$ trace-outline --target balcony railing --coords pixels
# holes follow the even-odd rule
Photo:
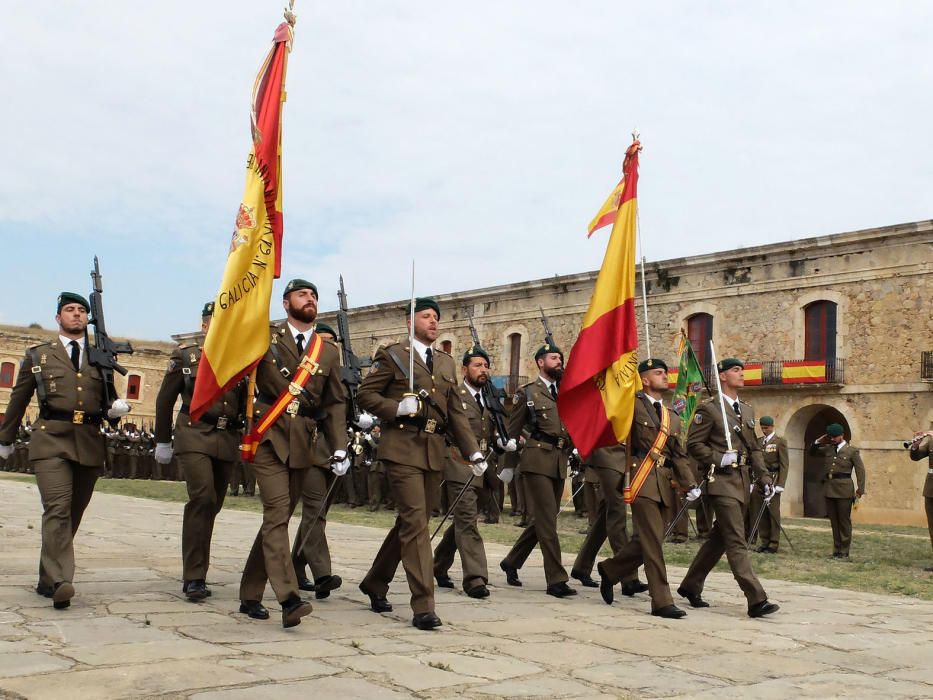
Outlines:
[[[933,382],[933,351],[923,351],[921,354],[921,381],[926,382]]]
[[[845,359],[833,360],[776,360],[746,363],[744,369],[745,386],[768,386],[814,384],[840,385],[845,383]],[[672,389],[676,386],[678,370],[673,368],[669,373],[669,385]],[[708,366],[702,369],[708,385],[713,386],[712,368]]]
[[[528,377],[520,375],[494,375],[489,378],[495,387],[509,396],[515,393],[520,386],[528,382]]]

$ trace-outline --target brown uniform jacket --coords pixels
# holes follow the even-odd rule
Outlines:
[[[404,343],[394,343],[378,348],[370,371],[361,383],[357,396],[358,406],[382,419],[382,432],[377,451],[378,459],[416,467],[428,471],[442,471],[447,461],[445,434],[449,434],[466,460],[479,449],[479,444],[470,426],[458,388],[456,368],[452,356],[432,347],[434,372],[430,372],[419,354],[415,352],[414,369],[415,393],[425,389],[433,402],[423,399],[421,414],[413,418],[396,416],[398,406],[405,394],[409,393],[407,374],[409,363],[409,347],[407,339]],[[397,358],[398,363],[392,359],[390,353]]]
[[[462,382],[458,389],[458,395],[462,404],[472,432],[479,443],[479,451],[485,455],[494,442],[495,436],[494,424],[489,409],[481,410],[473,394]],[[464,463],[454,451],[456,447],[448,450],[447,459],[444,470],[444,478],[449,482],[466,483],[472,474],[472,470],[469,464]],[[483,479],[474,479],[474,486],[480,489],[483,485]]]
[[[639,496],[661,503],[672,509],[675,505],[671,484],[672,477],[682,486],[692,488],[695,484],[688,456],[681,440],[682,422],[679,416],[669,409],[670,419],[669,436],[662,451],[663,465],[656,464],[639,492]],[[634,417],[629,439],[631,443],[632,459],[631,473],[633,478],[638,467],[651,449],[660,429],[660,420],[653,406],[652,400],[642,392],[638,392],[636,396]]]
[[[837,452],[835,445],[811,444],[810,453],[824,457],[823,493],[825,498],[855,498],[855,484],[852,477],[857,477],[858,487],[864,495],[866,491],[866,478],[865,469],[858,449],[847,443]],[[838,475],[848,476],[850,478],[838,478]]]
[[[160,443],[172,442],[176,453],[196,452],[224,461],[235,461],[239,454],[240,429],[245,395],[242,390],[235,388],[228,392],[210,407],[200,421],[192,422],[188,413],[201,356],[201,348],[198,343],[179,346],[173,351],[156,400],[155,440]],[[172,419],[175,404],[178,396],[182,396],[182,406],[175,421],[173,442]]]
[[[714,479],[708,482],[708,494],[712,496],[728,496],[744,503],[748,502],[751,476],[761,479],[763,483],[772,483],[765,466],[755,429],[755,418],[752,406],[740,400],[741,421],[727,399],[725,410],[731,436],[732,446],[737,453],[739,464],[720,469],[722,457],[727,450],[722,413],[717,396],[703,402],[698,408],[688,432],[687,451],[697,461],[701,475],[706,476],[712,466]],[[749,469],[754,472],[750,476]]]
[[[37,388],[37,381],[41,381],[45,388],[46,408],[58,414],[73,416],[75,411],[83,411],[86,416],[95,416],[102,420],[107,409],[103,404],[103,379],[98,369],[88,364],[86,346],[79,372],[75,371],[69,355],[57,339],[51,342],[40,344],[27,350],[0,429],[0,443],[7,444],[13,443],[22,419]],[[106,442],[99,422],[77,424],[70,420],[42,418],[42,412],[33,424],[29,448],[29,460],[63,458],[86,466],[103,467],[106,461]],[[38,370],[34,372],[34,356]]]
[[[766,443],[764,435],[759,440],[765,465],[771,475],[773,483],[777,486],[784,487],[787,479],[789,466],[788,451],[787,443],[785,439],[772,433],[773,437]]]
[[[919,461],[927,457],[929,458],[928,465],[928,469],[922,495],[927,498],[933,498],[933,440],[928,436],[911,447],[910,452],[910,458],[914,461]]]
[[[546,385],[539,377],[535,381],[522,386],[513,397],[513,408],[508,420],[508,431],[510,436],[518,436],[524,432],[527,436],[525,444],[518,458],[520,471],[527,473],[535,473],[562,480],[566,478],[568,465],[568,457],[574,446],[567,431],[559,416],[556,402],[552,397]]]
[[[325,340],[318,360],[319,366],[315,374],[308,379],[303,391],[297,397],[298,413],[283,412],[264,436],[263,444],[270,443],[278,459],[292,468],[307,468],[320,461],[316,455],[319,445],[318,431],[322,432],[328,446],[335,450],[344,449],[347,443],[346,410],[346,392],[340,377],[340,353],[333,341]],[[257,423],[294,378],[300,358],[296,343],[285,321],[271,326],[270,348],[259,363],[256,382],[257,394],[254,419]],[[309,337],[305,350],[312,342]]]

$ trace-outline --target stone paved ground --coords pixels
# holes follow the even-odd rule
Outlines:
[[[384,533],[367,527],[329,525],[335,568],[346,583],[297,627],[283,631],[274,605],[270,621],[253,621],[236,612],[238,571],[259,523],[257,514],[224,510],[218,521],[210,583],[215,595],[203,604],[189,604],[180,595],[180,505],[99,494],[94,497],[78,539],[77,597],[69,611],[56,611],[33,591],[39,538],[40,504],[35,486],[0,479],[0,697],[59,698],[189,697],[194,698],[447,698],[609,698],[618,697],[767,698],[834,697],[933,698],[933,603],[774,581],[764,583],[782,609],[773,619],[747,619],[744,603],[730,574],[713,574],[705,594],[713,606],[675,622],[651,618],[645,595],[606,606],[592,588],[572,600],[546,597],[540,560],[536,554],[523,571],[524,589],[509,588],[496,567],[491,599],[473,602],[458,590],[438,593],[438,612],[446,624],[434,633],[412,629],[404,579],[397,578],[389,597],[397,609],[387,616],[371,613],[356,588]],[[489,560],[495,568],[506,548],[489,544]],[[670,572],[675,582],[683,571]]]

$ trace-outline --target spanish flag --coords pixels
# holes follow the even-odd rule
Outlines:
[[[642,387],[637,368],[637,350],[638,342],[635,315],[635,251],[639,141],[635,140],[627,150],[623,168],[623,186],[608,246],[595,286],[594,292],[579,335],[571,351],[559,394],[558,405],[560,415],[581,455],[585,457],[597,448],[622,443],[628,436],[633,418],[635,394]]]
[[[280,275],[283,226],[281,175],[281,113],[284,100],[287,59],[293,37],[291,22],[284,22],[276,29],[272,46],[258,74],[253,88],[251,117],[252,149],[247,159],[245,192],[238,210],[220,290],[215,300],[214,315],[203,349],[190,408],[190,416],[195,421],[217,400],[255,367],[269,347],[269,311],[273,280]]]
[[[614,224],[619,210],[625,181],[623,177],[611,193],[597,214],[590,223],[588,227],[588,237],[592,236],[594,232],[608,225]]]

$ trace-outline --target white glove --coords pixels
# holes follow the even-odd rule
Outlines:
[[[367,430],[373,426],[374,422],[373,416],[367,413],[362,412],[356,422],[357,426],[363,430]]]
[[[770,502],[771,498],[774,496],[775,492],[771,484],[764,484],[763,488],[764,498],[765,501]]]
[[[571,453],[572,456],[578,457],[579,455],[577,448],[574,448]]]
[[[414,396],[405,396],[399,403],[396,414],[398,417],[407,416],[412,416],[418,413],[420,408],[418,398]]]
[[[514,468],[504,468],[499,474],[499,478],[503,483],[508,484],[513,480],[514,476]]]
[[[688,502],[693,502],[700,498],[702,494],[700,487],[695,487],[688,491],[685,497]]]
[[[8,445],[0,445],[0,459],[6,460],[13,454],[14,448],[12,444]]]
[[[737,463],[737,452],[727,452],[723,454],[720,465],[721,467],[725,467],[733,465]]]
[[[754,492],[755,487],[755,483],[751,483],[750,486],[749,492],[750,494]]]
[[[783,492],[784,491],[784,487],[780,486],[774,486],[773,489],[775,494],[779,494]]]
[[[165,465],[171,462],[173,455],[173,450],[172,443],[156,443],[154,454],[154,458],[157,463]]]
[[[330,458],[331,464],[331,468],[334,474],[339,477],[345,475],[348,471],[350,467],[350,461],[345,450],[336,450]]]
[[[131,408],[125,400],[121,399],[115,399],[107,413],[108,418],[113,419],[121,418],[131,412]]]
[[[510,438],[508,441],[504,442],[500,436],[497,440],[497,444],[499,448],[506,452],[515,452],[517,449],[517,443],[514,438]]]
[[[487,469],[488,466],[486,461],[480,461],[478,462],[473,462],[471,466],[472,472],[475,477],[482,477]]]

